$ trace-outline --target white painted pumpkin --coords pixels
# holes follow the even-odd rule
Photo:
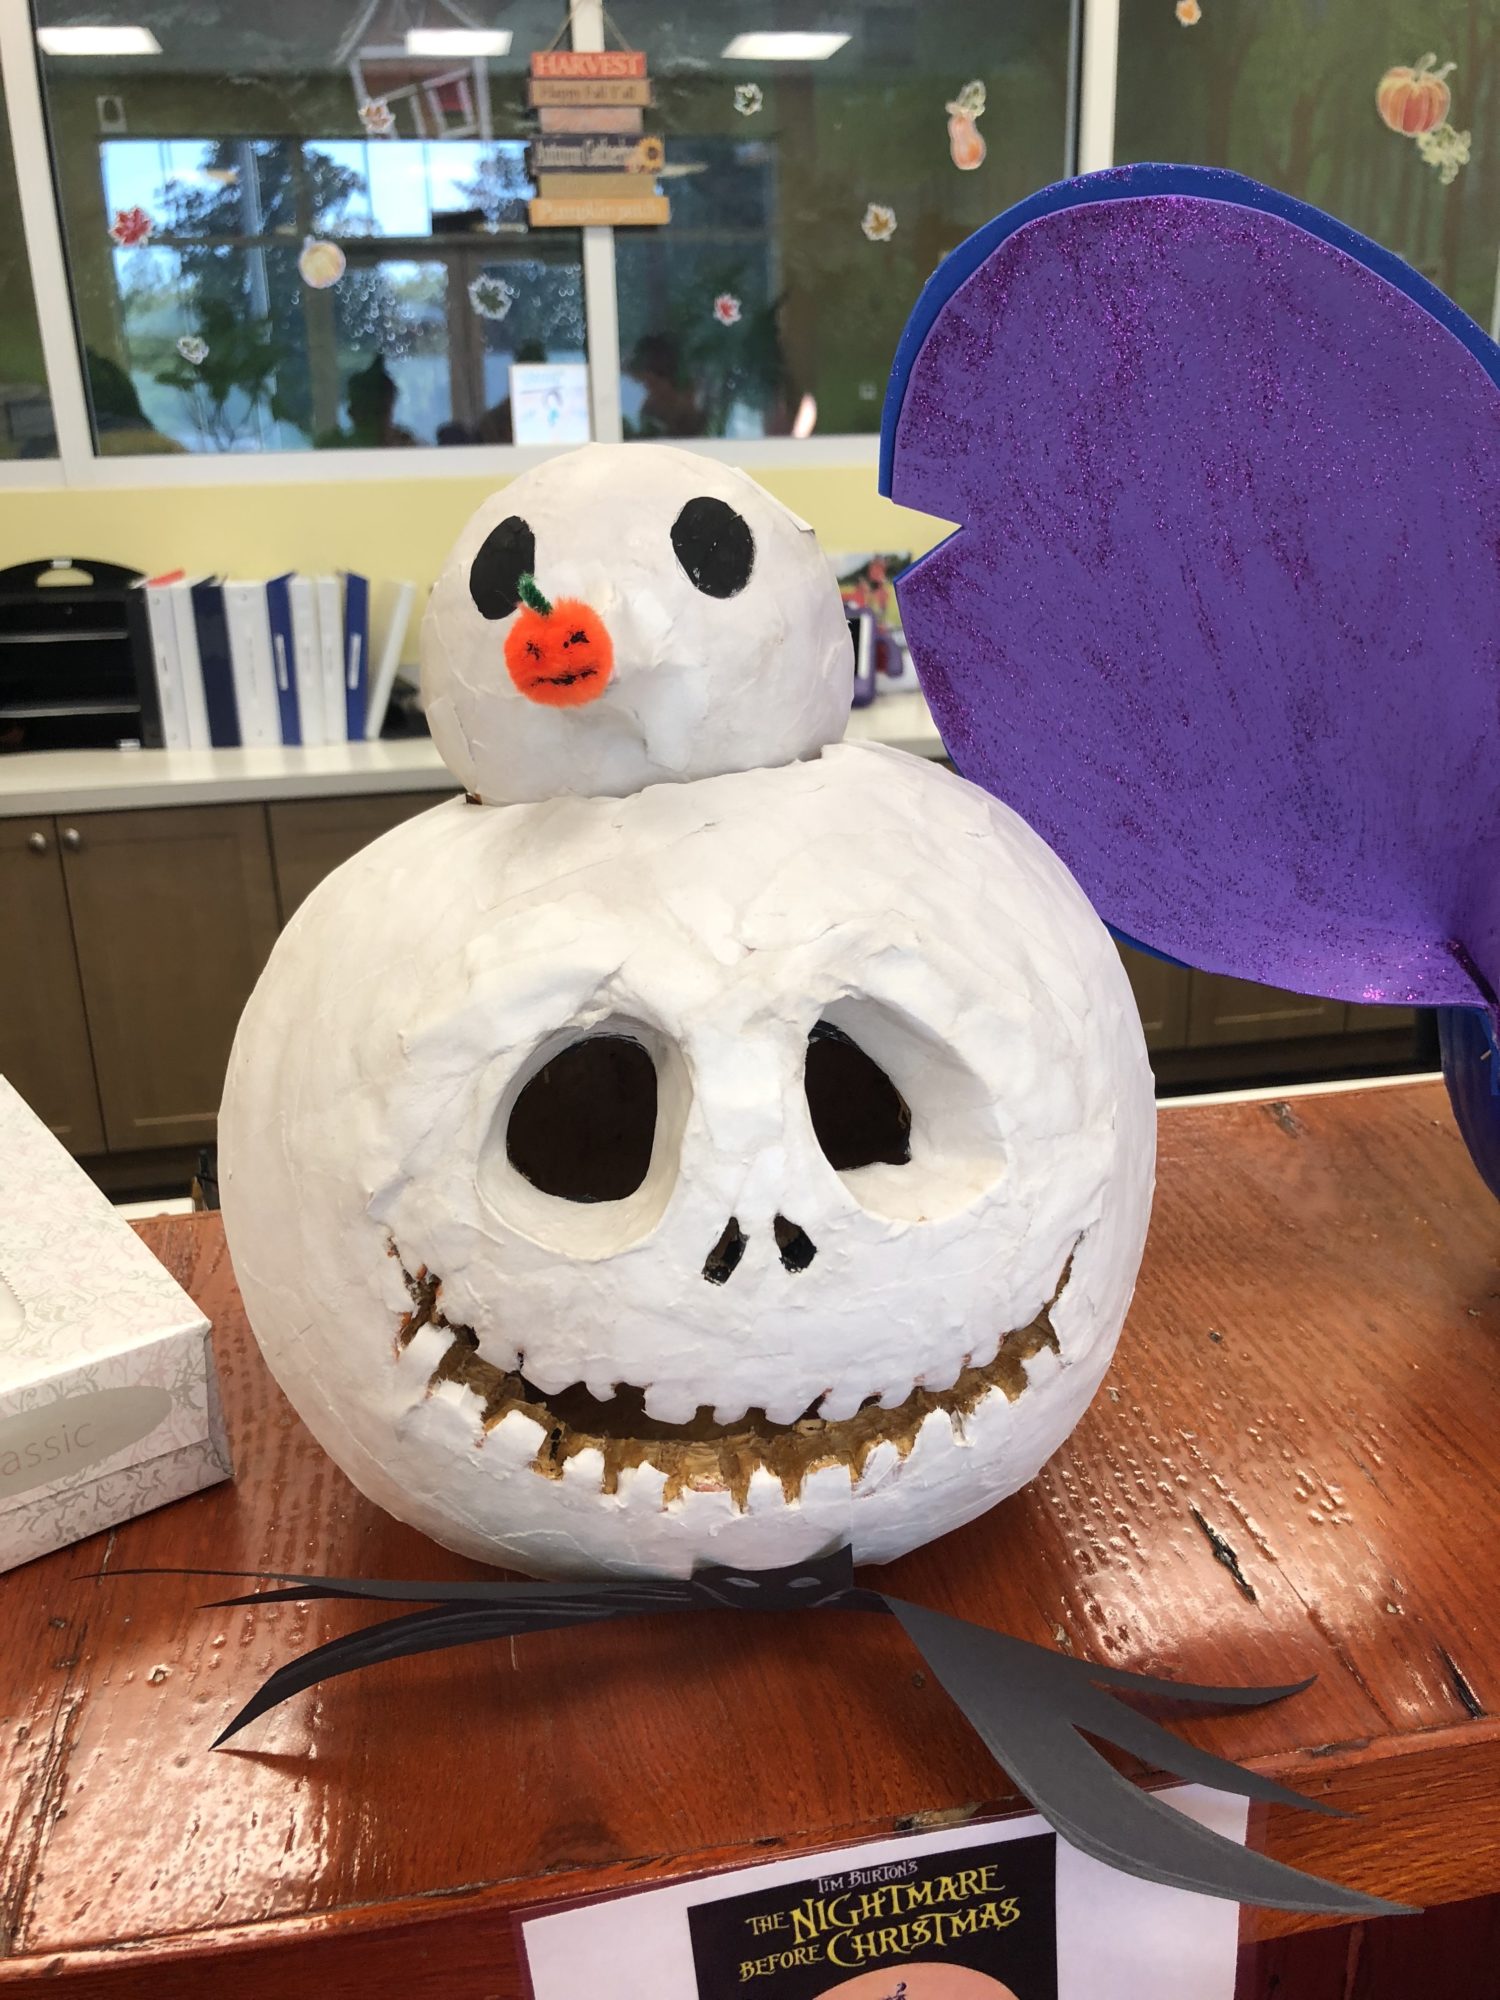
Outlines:
[[[603,796],[568,795],[505,806],[448,802],[387,834],[320,885],[286,930],[240,1024],[220,1124],[220,1179],[229,1242],[253,1327],[272,1369],[314,1434],[364,1492],[452,1548],[535,1573],[687,1573],[704,1560],[755,1568],[793,1563],[846,1538],[859,1561],[885,1561],[973,1517],[1026,1481],[1066,1437],[1095,1391],[1123,1322],[1145,1236],[1154,1156],[1153,1090],[1131,991],[1109,937],[1057,857],[1010,811],[938,766],[877,747],[835,745],[817,757]],[[762,639],[722,597],[679,669],[657,662],[652,714],[667,714],[672,676],[764,671]],[[809,679],[846,677],[847,657],[826,657],[820,612],[798,657]],[[496,656],[487,668],[522,738],[535,719]],[[549,506],[571,463],[604,514],[592,452],[547,466]],[[598,731],[581,739],[586,786],[620,773]],[[755,567],[798,531],[757,515]],[[472,713],[482,712],[479,654],[460,619]],[[684,453],[665,466],[664,567]],[[576,712],[540,707],[545,755]],[[514,515],[522,481],[481,515]],[[608,555],[579,544],[575,577]],[[638,662],[617,646],[619,686]]]

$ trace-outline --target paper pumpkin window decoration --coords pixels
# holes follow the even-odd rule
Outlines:
[[[1383,74],[1377,87],[1376,100],[1379,115],[1388,128],[1404,136],[1417,136],[1431,132],[1446,120],[1451,104],[1451,89],[1446,79],[1456,66],[1452,61],[1436,68],[1436,54],[1428,53],[1415,66],[1395,65]]]
[[[1050,188],[987,226],[938,268],[905,329],[890,384],[882,440],[882,490],[959,528],[898,582],[904,629],[931,707],[957,767],[1015,807],[1064,859],[1107,922],[1155,952],[1209,970],[1335,998],[1485,1010],[1500,988],[1500,924],[1493,771],[1500,684],[1500,351],[1456,306],[1399,259],[1320,212],[1231,173],[1143,165]],[[1500,1130],[1482,1011],[1448,1027],[1459,1119],[1492,1186],[1500,1193]]]
[[[478,511],[435,590],[422,641],[433,735],[469,794],[392,831],[325,881],[285,931],[241,1023],[221,1123],[221,1192],[232,1254],[251,1320],[272,1369],[320,1441],[367,1494],[447,1545],[534,1573],[690,1574],[707,1559],[769,1569],[849,1541],[858,1560],[884,1561],[975,1515],[1029,1478],[1078,1421],[1106,1366],[1128,1304],[1146,1228],[1153,1163],[1153,1091],[1131,993],[1108,935],[1060,863],[1012,812],[937,766],[889,750],[836,744],[849,708],[852,660],[835,577],[808,529],[740,473],[670,448],[592,446],[524,475]]]
[[[976,123],[986,110],[986,86],[982,80],[976,79],[964,85],[955,98],[946,105],[950,154],[954,165],[962,171],[973,171],[983,164],[988,149]]]

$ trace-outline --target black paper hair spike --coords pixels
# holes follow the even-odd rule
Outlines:
[[[205,1609],[280,1601],[338,1600],[458,1604],[517,1604],[575,1595],[596,1587],[552,1580],[502,1584],[492,1581],[409,1581],[396,1579],[319,1577],[290,1572],[250,1571],[179,1567],[119,1568],[87,1574],[82,1580],[96,1581],[124,1577],[175,1575],[277,1584],[283,1588],[254,1591],[206,1602]],[[659,1595],[666,1604],[678,1604],[687,1585],[668,1579],[642,1578],[621,1585],[640,1595]]]
[[[1079,1660],[855,1584],[850,1550],[846,1545],[808,1562],[766,1572],[706,1567],[686,1581],[621,1579],[587,1583],[431,1582],[218,1571],[113,1571],[107,1575],[196,1574],[265,1581],[276,1588],[218,1600],[216,1608],[272,1601],[341,1599],[426,1606],[328,1641],[275,1671],[218,1736],[215,1747],[286,1699],[323,1681],[382,1662],[484,1640],[677,1610],[837,1610],[895,1616],[939,1683],[1035,1810],[1077,1849],[1126,1873],[1211,1895],[1295,1911],[1355,1917],[1407,1913],[1408,1908],[1301,1873],[1204,1828],[1122,1777],[1085,1739],[1084,1731],[1185,1779],[1255,1800],[1327,1812],[1334,1808],[1183,1741],[1105,1691],[1231,1707],[1261,1706],[1306,1689],[1310,1681],[1265,1689],[1184,1684]]]
[[[1325,1811],[1318,1801],[1187,1744],[1092,1686],[1085,1663],[1060,1659],[1040,1648],[893,1598],[888,1607],[996,1760],[1058,1834],[1085,1853],[1136,1877],[1265,1906],[1366,1916],[1411,1913],[1409,1909],[1305,1874],[1200,1826],[1120,1775],[1079,1733],[1082,1729],[1154,1762],[1174,1775],[1245,1797]],[[1124,1677],[1117,1669],[1110,1679],[1143,1695],[1181,1697],[1185,1690],[1153,1677]],[[1238,1691],[1261,1701],[1280,1698],[1291,1690]],[[1201,1689],[1192,1698],[1215,1699],[1220,1691]],[[1084,1665],[1084,1674],[1056,1673]]]
[[[321,1682],[389,1660],[441,1650],[453,1646],[675,1608],[650,1603],[615,1606],[585,1605],[575,1599],[555,1601],[551,1606],[448,1606],[412,1612],[330,1641],[278,1668],[214,1740],[216,1749],[246,1725],[293,1696]]]
[[[1045,1652],[1022,1642],[891,1597],[885,1602],[925,1657],[935,1645],[943,1661],[951,1663],[971,1654],[975,1667],[1021,1695],[1028,1727],[1039,1719],[1047,1727],[1060,1717],[1071,1727],[1095,1735],[1179,1778],[1251,1798],[1343,1817],[1341,1810],[1183,1741],[1147,1716],[1127,1707],[1097,1686],[1089,1663]],[[1185,1688],[1179,1683],[1120,1673],[1117,1683],[1124,1691],[1215,1705],[1260,1706],[1306,1690],[1312,1681],[1265,1689]],[[1029,1697],[1037,1659],[1048,1661],[1045,1716]],[[1065,1708],[1058,1708],[1055,1690],[1071,1681]],[[967,1715],[968,1707],[944,1682],[945,1688]],[[949,1629],[940,1640],[933,1629],[938,1620]]]

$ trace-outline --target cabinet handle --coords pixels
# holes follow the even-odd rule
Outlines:
[[[27,846],[33,853],[42,854],[48,851],[49,843],[46,834],[38,830],[31,833],[28,838]]]
[[[83,843],[80,831],[75,827],[67,827],[62,830],[60,838],[62,846],[70,852],[75,852],[81,849]]]

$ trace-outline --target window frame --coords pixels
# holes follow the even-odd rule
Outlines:
[[[30,0],[0,0],[0,74],[15,162],[22,223],[57,439],[56,458],[0,461],[0,490],[333,483],[492,475],[511,478],[568,448],[487,444],[325,451],[100,455],[95,446],[47,129],[40,61]],[[1069,96],[1063,170],[1083,173],[1112,165],[1120,0],[1069,0]],[[601,443],[623,440],[614,229],[600,225],[581,230],[583,295],[593,437]],[[673,440],[682,448],[753,470],[876,466],[879,443],[877,434],[827,434],[800,440],[787,437],[741,440],[702,438]],[[604,0],[572,0],[571,45],[580,52],[605,49]]]

